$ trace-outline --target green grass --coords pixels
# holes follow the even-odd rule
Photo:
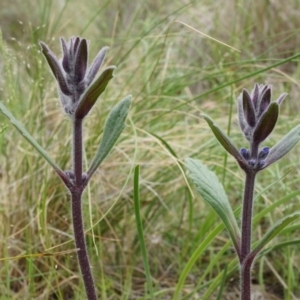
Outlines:
[[[243,88],[251,89],[255,82],[273,84],[274,97],[285,91],[290,93],[281,108],[281,116],[275,130],[267,144],[272,145],[299,122],[299,57],[284,61],[298,53],[300,37],[299,1],[261,1],[231,0],[221,5],[216,1],[149,1],[64,1],[18,1],[18,6],[6,0],[0,2],[0,24],[3,36],[0,53],[0,98],[15,116],[63,169],[70,169],[70,125],[67,118],[62,114],[54,81],[39,50],[38,41],[43,40],[59,55],[59,38],[80,35],[90,40],[92,58],[103,45],[111,46],[106,65],[117,64],[116,76],[98,102],[85,125],[86,155],[87,165],[93,157],[101,137],[104,121],[109,110],[127,94],[132,94],[134,99],[127,125],[116,146],[93,178],[83,200],[89,252],[97,286],[101,299],[149,299],[146,275],[151,274],[155,299],[188,299],[217,299],[219,290],[224,283],[223,295],[218,299],[235,299],[233,292],[238,286],[238,270],[232,245],[218,218],[188,184],[183,163],[184,158],[189,156],[201,159],[215,172],[223,183],[234,209],[240,206],[244,176],[231,157],[227,157],[199,114],[204,112],[212,117],[232,138],[240,148],[246,145],[237,127],[235,100]],[[84,299],[84,290],[78,269],[70,217],[70,202],[67,192],[51,168],[33,149],[4,117],[0,115],[0,128],[7,127],[0,137],[1,178],[0,219],[0,276],[1,300],[12,299]],[[255,218],[253,229],[253,242],[259,239],[275,221],[287,214],[300,210],[299,181],[299,162],[300,148],[296,147],[283,159],[260,174],[256,185]],[[284,247],[275,245],[299,239],[299,225],[285,230],[267,246],[273,249],[256,262],[253,269],[253,282],[263,290],[282,299],[293,300],[300,296],[299,243],[291,243]],[[135,219],[133,169],[140,164],[139,181],[140,214],[150,270],[146,272]],[[181,21],[240,50],[241,54],[205,37],[174,21]],[[45,257],[45,252],[54,254]],[[226,280],[223,272],[226,266]]]

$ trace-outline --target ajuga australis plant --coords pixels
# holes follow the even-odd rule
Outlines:
[[[17,120],[11,114],[6,108],[3,103],[0,103],[0,111],[9,118],[11,122],[22,134],[51,165],[62,180],[69,191],[71,196],[73,225],[76,248],[80,267],[88,300],[96,300],[97,296],[87,252],[82,214],[82,205],[81,200],[84,190],[92,176],[96,170],[108,154],[119,137],[125,126],[125,122],[131,102],[131,96],[126,97],[111,110],[106,120],[101,141],[97,151],[87,171],[83,173],[83,121],[105,89],[108,83],[113,77],[114,66],[106,67],[97,77],[97,74],[102,65],[109,47],[102,48],[92,63],[90,67],[87,66],[88,60],[88,40],[77,37],[72,37],[68,43],[62,38],[61,42],[63,53],[63,58],[59,61],[47,46],[41,41],[42,52],[48,63],[57,82],[61,104],[64,111],[70,118],[72,126],[72,171],[62,170],[60,168]]]
[[[244,194],[242,205],[242,217],[240,227],[238,224],[223,187],[214,173],[209,170],[200,160],[189,158],[186,161],[189,176],[196,186],[197,191],[201,194],[204,200],[210,204],[222,220],[229,233],[238,257],[240,266],[241,296],[241,300],[250,300],[251,296],[251,269],[254,260],[263,247],[285,227],[300,216],[300,213],[295,213],[287,216],[280,220],[251,248],[252,213],[255,182],[257,174],[264,169],[281,158],[293,148],[300,139],[300,124],[291,130],[286,136],[271,148],[263,146],[263,143],[273,130],[276,124],[279,114],[279,108],[287,94],[283,94],[275,101],[271,103],[271,86],[267,85],[260,85],[256,84],[250,94],[245,88],[237,101],[239,125],[242,132],[248,143],[247,147],[238,150],[229,137],[207,116],[203,116],[217,139],[224,148],[229,153],[234,157],[245,174]]]

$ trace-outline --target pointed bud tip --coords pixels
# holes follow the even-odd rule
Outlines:
[[[289,93],[283,93],[283,95],[282,93],[276,101],[278,105],[281,105],[283,101],[284,101],[288,94]]]

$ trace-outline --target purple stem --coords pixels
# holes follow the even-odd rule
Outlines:
[[[82,137],[82,121],[81,119],[77,119],[75,118],[73,122],[73,170],[75,178],[75,185],[80,188],[82,181],[82,160],[83,162],[82,155],[82,142],[83,144]]]
[[[76,248],[78,249],[77,253],[79,264],[81,271],[88,300],[97,300],[97,297],[89,260],[86,246],[84,228],[82,214],[81,197],[81,193],[76,192],[72,194],[72,209],[73,225],[74,233]]]
[[[252,261],[249,261],[245,258],[250,254],[251,248],[251,238],[252,216],[253,200],[255,180],[257,171],[253,170],[247,170],[246,173],[245,186],[243,203],[242,222],[241,245],[241,254],[240,258],[241,272],[241,300],[250,300],[251,296],[251,269]]]
[[[84,227],[82,213],[82,208],[81,197],[86,184],[83,184],[82,179],[82,135],[82,120],[74,119],[73,124],[73,170],[75,178],[75,184],[69,188],[71,193],[72,203],[72,213],[73,225],[76,248],[78,249],[77,254],[80,268],[82,275],[85,288],[88,300],[97,300],[97,297],[93,278],[89,261],[85,238]]]
[[[241,280],[241,300],[251,300],[251,264],[249,265],[246,260],[246,263],[241,266],[240,274]]]

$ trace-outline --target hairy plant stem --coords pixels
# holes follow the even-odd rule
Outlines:
[[[81,187],[82,179],[82,165],[83,161],[82,156],[82,146],[83,142],[82,137],[82,122],[84,122],[80,119],[76,119],[76,117],[73,121],[73,170],[75,178],[75,184],[77,187]]]
[[[89,261],[86,244],[85,237],[83,220],[82,213],[82,204],[81,197],[84,189],[86,185],[82,180],[82,120],[76,119],[73,122],[73,170],[75,179],[74,184],[69,188],[71,193],[72,207],[72,213],[73,225],[76,248],[78,249],[77,254],[80,268],[82,275],[85,288],[88,300],[97,300],[97,297],[93,278]]]
[[[252,216],[253,200],[255,180],[257,171],[253,170],[247,170],[246,173],[245,186],[243,204],[242,221],[241,244],[240,266],[241,278],[241,300],[250,300],[251,296],[251,270],[252,260],[248,262],[247,257],[250,253],[251,249],[251,238]]]

